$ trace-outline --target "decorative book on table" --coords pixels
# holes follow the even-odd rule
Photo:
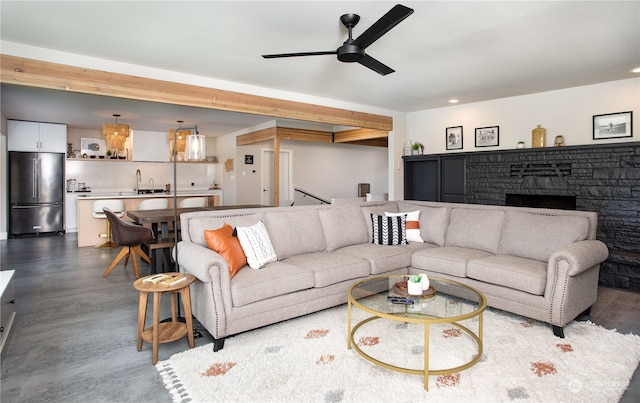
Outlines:
[[[168,286],[172,286],[182,281],[186,280],[186,276],[179,273],[166,273],[164,274],[158,274],[150,277],[143,280],[143,282],[148,283],[159,284]]]

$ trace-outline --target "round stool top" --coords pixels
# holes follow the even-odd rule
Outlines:
[[[167,273],[155,274],[143,277],[136,280],[133,285],[136,290],[146,292],[161,292],[176,291],[181,289],[187,287],[195,281],[195,276],[186,273],[168,272]]]

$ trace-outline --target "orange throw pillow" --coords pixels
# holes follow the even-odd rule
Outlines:
[[[233,236],[233,227],[228,224],[224,224],[221,228],[214,230],[204,230],[204,236],[208,246],[212,250],[218,253],[227,261],[231,278],[243,267],[247,264],[246,256],[237,237]]]

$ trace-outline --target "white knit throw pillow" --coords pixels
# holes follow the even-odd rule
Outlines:
[[[247,258],[247,262],[250,267],[254,269],[259,269],[270,262],[276,261],[277,257],[271,242],[265,226],[261,220],[254,225],[249,227],[236,227],[238,239]]]

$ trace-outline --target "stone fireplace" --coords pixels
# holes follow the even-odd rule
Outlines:
[[[603,285],[640,292],[640,142],[629,143],[501,151],[465,153],[465,203],[491,204],[572,209],[598,212],[597,238],[605,243],[610,251],[610,258],[601,265],[600,281]]]

